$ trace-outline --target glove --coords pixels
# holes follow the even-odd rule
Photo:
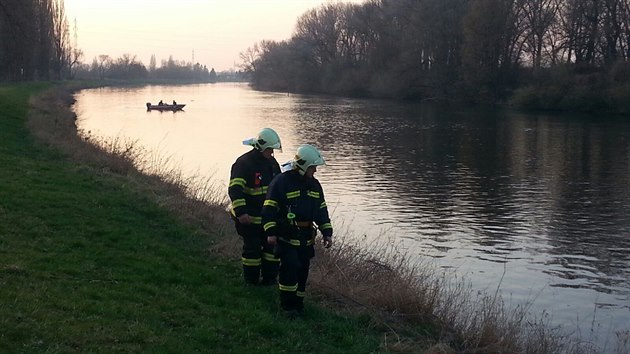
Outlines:
[[[323,241],[325,248],[330,248],[332,245],[332,238],[329,236],[325,236],[324,238],[323,236]]]

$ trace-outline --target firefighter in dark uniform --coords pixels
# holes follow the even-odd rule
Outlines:
[[[292,316],[302,313],[306,285],[310,264],[310,260],[314,255],[314,243],[317,232],[315,223],[322,234],[325,247],[331,247],[333,230],[330,221],[322,188],[319,182],[314,176],[317,166],[326,164],[318,150],[310,145],[301,145],[298,149],[292,164],[292,169],[281,174],[272,181],[263,207],[262,216],[263,227],[269,244],[275,245],[275,253],[281,260],[278,279],[281,306],[287,315]]]
[[[242,257],[243,275],[246,283],[268,285],[276,285],[279,261],[273,254],[273,247],[267,243],[263,230],[261,220],[261,212],[269,184],[275,176],[281,173],[279,165],[273,154],[275,149],[281,150],[281,144],[279,136],[273,129],[265,128],[260,131],[256,137],[243,142],[243,144],[254,146],[252,150],[240,156],[232,166],[228,193],[231,200],[231,213],[235,223],[236,230],[243,240]]]

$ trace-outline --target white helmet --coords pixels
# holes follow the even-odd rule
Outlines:
[[[296,167],[301,175],[304,175],[308,167],[313,166],[325,165],[325,161],[320,152],[314,147],[311,145],[305,144],[299,146],[295,156],[293,162],[294,167]]]
[[[263,151],[268,148],[275,149],[282,151],[281,142],[279,136],[273,129],[269,128],[264,128],[260,130],[256,137],[248,140],[244,141],[244,144],[253,146],[255,148],[260,151]]]

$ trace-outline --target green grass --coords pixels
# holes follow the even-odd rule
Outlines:
[[[34,141],[25,126],[29,97],[50,88],[52,84],[0,86],[0,352],[160,352],[189,353],[193,352],[234,353],[367,353],[381,351],[381,334],[371,329],[367,319],[342,317],[308,303],[306,319],[288,320],[279,314],[276,289],[248,287],[242,284],[238,262],[215,259],[208,250],[211,239],[182,224],[121,176],[104,173],[89,165],[78,164]]]

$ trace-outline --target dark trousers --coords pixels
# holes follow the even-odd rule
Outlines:
[[[262,276],[262,284],[275,284],[278,273],[278,269],[280,260],[274,256],[273,247],[268,245],[261,225],[242,225],[236,221],[236,227],[237,233],[243,238],[242,256],[243,274],[245,282],[251,284],[257,284]]]
[[[301,311],[303,308],[303,302],[305,295],[305,290],[309,272],[310,264],[310,260],[313,255],[313,246],[294,246],[280,241],[277,251],[280,257],[279,280],[280,300],[282,309],[288,311],[294,310]]]

